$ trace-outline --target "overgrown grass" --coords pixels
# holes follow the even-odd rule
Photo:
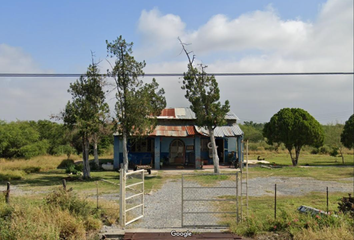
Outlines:
[[[27,174],[33,173],[44,172],[52,170],[57,168],[60,163],[65,159],[63,156],[54,156],[47,155],[43,156],[39,156],[32,159],[27,160],[21,159],[14,159],[10,160],[0,159],[0,181],[16,180],[25,178]],[[79,157],[75,155],[74,159],[78,159]]]
[[[11,197],[11,205],[5,205],[2,201],[0,204],[0,239],[53,239],[87,239],[88,236],[92,236],[88,239],[93,239],[102,225],[101,217],[111,213],[101,209],[97,209],[89,202],[80,198],[71,192],[66,192],[61,189],[57,189],[46,197],[44,201],[42,200],[26,198],[26,201],[23,201],[23,197]],[[104,218],[112,219],[112,215]]]
[[[332,214],[330,216],[322,215],[311,215],[299,213],[296,209],[302,205],[312,206],[326,211],[326,199],[324,194],[313,193],[308,195],[298,197],[290,196],[278,197],[277,202],[277,219],[274,218],[274,197],[250,197],[249,202],[249,216],[246,218],[246,209],[243,208],[244,214],[244,218],[242,223],[237,224],[235,220],[235,216],[224,216],[223,222],[229,225],[231,231],[244,236],[252,236],[266,234],[276,233],[284,236],[284,239],[301,239],[305,240],[316,239],[353,239],[353,219],[348,216],[339,213],[337,217],[333,216],[333,212],[337,210],[337,204],[339,200],[343,195],[342,193],[332,193],[329,198],[329,210]],[[216,207],[221,207],[223,211],[234,211],[235,205],[220,204]],[[232,197],[223,197],[227,199]]]

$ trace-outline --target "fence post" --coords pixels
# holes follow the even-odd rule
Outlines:
[[[329,205],[328,192],[328,187],[326,187],[326,196],[327,200],[326,198],[327,202],[327,215],[329,211]]]
[[[277,184],[275,184],[275,196],[274,211],[274,217],[276,220],[276,216],[277,204]]]
[[[65,192],[66,190],[66,180],[64,179],[62,179],[62,182],[63,186]]]
[[[96,188],[97,202],[97,210],[99,207],[99,202],[98,204],[99,200],[98,189],[98,181],[96,181]]]
[[[7,182],[7,189],[5,197],[6,203],[9,204],[10,202],[10,182]]]
[[[121,227],[124,228],[125,226],[125,209],[125,187],[126,185],[125,172],[123,167],[121,167],[120,170],[120,198],[119,196],[120,202],[120,217],[119,222]]]

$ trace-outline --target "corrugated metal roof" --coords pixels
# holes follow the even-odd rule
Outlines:
[[[240,127],[236,124],[235,124],[231,126],[219,126],[214,129],[214,136],[217,137],[233,137],[243,135],[243,132]],[[202,127],[195,126],[196,131],[200,134],[205,136],[209,136],[209,132],[206,128]]]
[[[171,109],[163,109],[160,115],[160,117],[175,118],[175,109],[173,108],[169,108]]]
[[[175,126],[157,125],[153,132],[148,136],[153,136],[176,137],[185,137],[190,136],[199,135],[209,136],[209,133],[207,129],[203,127],[193,126],[188,125],[184,126]],[[239,126],[235,124],[231,126],[223,126],[217,127],[214,129],[214,133],[215,137],[233,137],[243,135],[243,133]],[[118,136],[118,133],[113,134]]]
[[[158,125],[155,129],[149,136],[157,136],[176,137],[185,137],[195,135],[196,133],[194,129],[194,126],[167,126]]]
[[[190,120],[196,119],[195,113],[189,108],[185,107],[186,108],[169,108],[163,109],[162,113],[156,118],[161,119],[192,119]],[[241,120],[232,112],[230,112],[226,114],[225,119],[230,120]]]

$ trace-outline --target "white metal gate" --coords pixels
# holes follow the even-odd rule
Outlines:
[[[144,214],[144,170],[140,170],[132,172],[126,173],[122,167],[120,173],[120,218],[119,220],[121,228],[139,219],[143,218]]]
[[[215,174],[211,173],[199,174],[182,174],[182,182],[181,227],[226,227],[226,225],[220,222],[222,216],[229,215],[235,218],[235,221],[239,222],[239,204],[238,181],[239,175],[237,171],[236,173],[227,173]],[[226,211],[220,207],[212,206],[217,202],[223,204],[227,204],[231,207]],[[211,184],[207,184],[208,181]]]

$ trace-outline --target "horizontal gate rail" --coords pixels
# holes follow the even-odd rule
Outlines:
[[[199,189],[204,188],[228,188],[235,189],[235,187],[200,187],[194,186],[192,187],[184,187],[185,189],[188,188],[195,188]]]
[[[132,198],[143,195],[143,193],[140,193],[133,195],[126,198],[126,200],[132,199]]]
[[[228,214],[235,214],[236,212],[236,211],[234,212],[182,212],[185,214],[214,214],[212,213],[216,214],[214,213],[219,214],[225,214],[223,213]]]
[[[140,205],[137,205],[133,207],[126,210],[126,212],[133,210],[139,207],[143,206],[143,204],[138,204]]]
[[[227,227],[227,224],[207,224],[210,221],[205,221],[205,216],[201,218],[198,217],[198,214],[202,215],[209,214],[213,215],[221,214],[225,214],[236,215],[237,219],[238,211],[238,172],[233,173],[226,173],[216,174],[212,173],[200,174],[182,174],[182,192],[181,215],[181,223],[182,227],[204,227]],[[184,202],[195,202],[199,203],[216,202],[229,202],[237,209],[234,211],[226,211],[222,212],[218,211],[209,211],[209,206],[205,209],[200,209],[200,211],[185,211],[184,206]],[[231,181],[232,185],[236,186],[193,186],[193,177],[197,178],[200,176],[226,176],[235,176],[235,180],[226,179],[214,180],[217,181]],[[197,189],[208,189],[216,191],[208,191],[208,195],[206,195],[206,198],[193,198],[187,195],[192,194],[197,194]],[[224,195],[230,195],[233,197],[229,199],[219,199],[215,198],[220,191],[218,189],[226,189],[228,193]],[[184,219],[184,215],[187,216],[187,215],[192,217],[194,224],[185,224]],[[195,220],[200,221],[205,224],[196,224]],[[186,186],[187,182],[192,182],[191,186]],[[186,195],[185,190],[189,189],[191,190],[186,192],[190,193]],[[219,223],[216,217],[214,215],[212,219],[216,218],[217,223]],[[197,181],[195,182],[199,185],[201,184]],[[231,191],[232,188],[237,191]],[[196,189],[195,192],[191,189]],[[230,189],[230,193],[228,190],[227,189]],[[194,213],[195,217],[192,216]],[[209,195],[211,197],[208,199]]]
[[[130,188],[134,186],[136,186],[144,183],[142,182],[144,181],[136,183],[129,185],[128,185],[124,188]]]
[[[235,202],[238,200],[234,199],[186,199],[183,201],[235,201]]]
[[[144,217],[144,170],[140,170],[132,172],[126,173],[123,168],[121,168],[120,173],[120,190],[121,194],[120,203],[120,223],[121,227],[125,227],[127,225]],[[130,211],[141,208],[141,214],[138,216],[127,222],[127,213],[130,212]],[[128,209],[126,209],[127,204],[127,200],[129,200],[137,197],[141,197],[141,203],[138,204]],[[127,180],[127,176],[131,176],[132,175],[141,176],[141,180],[138,182],[127,185],[126,186]],[[141,185],[142,190],[138,190],[140,192],[127,197],[126,196],[126,192],[127,190],[134,191],[132,192],[137,191],[137,190],[132,188],[132,187]],[[135,212],[131,213],[134,217]]]

